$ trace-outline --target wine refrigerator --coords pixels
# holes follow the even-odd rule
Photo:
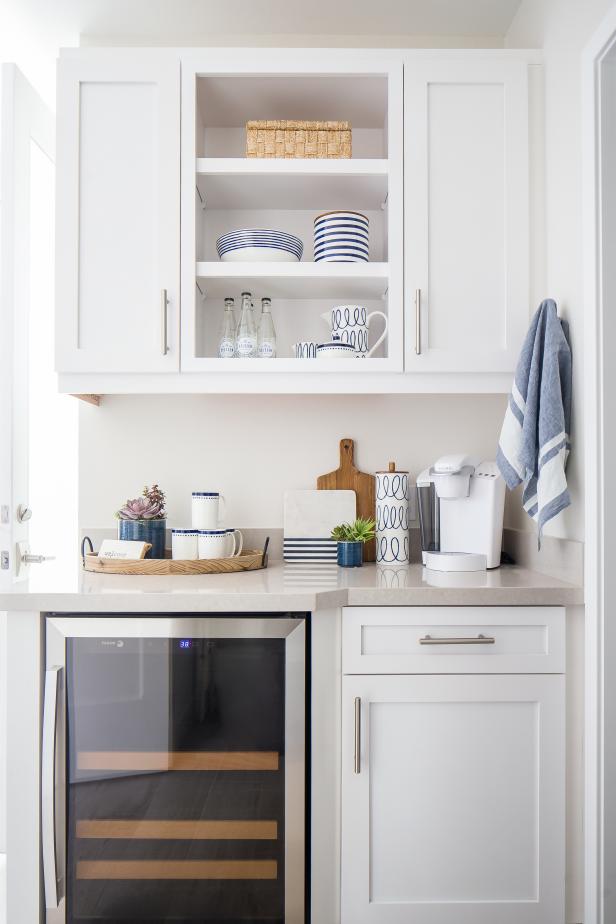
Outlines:
[[[46,660],[43,720],[41,819],[46,924],[305,924],[307,918],[306,849],[307,615],[287,616],[49,616],[46,620]]]

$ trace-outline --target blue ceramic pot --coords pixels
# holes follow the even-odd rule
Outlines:
[[[149,543],[153,546],[146,554],[145,558],[152,558],[156,559],[165,557],[166,519],[146,519],[140,520],[118,519],[118,540],[135,540]]]
[[[337,562],[340,567],[361,567],[363,563],[363,542],[359,541],[339,541],[337,544]]]

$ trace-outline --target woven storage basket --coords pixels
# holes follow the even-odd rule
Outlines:
[[[262,120],[247,122],[246,156],[262,158],[350,158],[352,147],[350,123],[340,121],[271,121]]]

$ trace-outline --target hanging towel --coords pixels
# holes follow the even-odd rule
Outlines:
[[[558,318],[556,302],[549,299],[542,302],[533,319],[519,358],[499,442],[497,461],[501,473],[510,490],[523,482],[523,505],[525,510],[538,524],[538,547],[545,524],[570,504],[565,471],[570,445],[572,363],[568,324]]]

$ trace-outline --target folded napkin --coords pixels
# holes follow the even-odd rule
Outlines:
[[[542,302],[533,319],[520,354],[499,442],[496,462],[510,490],[523,482],[523,504],[525,511],[538,523],[538,541],[539,546],[544,525],[570,504],[565,472],[570,446],[569,438],[571,410],[572,364],[568,324],[558,318],[556,303],[550,299]]]

